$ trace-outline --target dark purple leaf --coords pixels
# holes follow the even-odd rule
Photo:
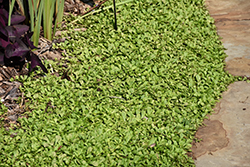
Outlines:
[[[6,47],[5,51],[5,55],[7,58],[16,57],[21,57],[21,60],[19,61],[23,61],[30,50],[20,39],[16,39],[17,42],[13,43],[15,44],[10,44]]]
[[[12,15],[11,18],[11,25],[14,25],[20,23],[24,21],[26,17],[21,15]]]
[[[25,25],[14,25],[11,27],[14,27],[16,31],[16,32],[20,37],[22,35],[29,30],[29,26]]]
[[[4,65],[4,53],[0,52],[0,65]]]
[[[8,44],[6,48],[5,49],[5,57],[9,58],[12,57],[13,51],[14,53],[15,48],[12,44]]]
[[[16,41],[16,38],[18,35],[15,29],[13,28],[15,27],[10,26],[6,26],[5,29],[7,31],[9,40],[13,43]]]
[[[4,48],[9,44],[8,33],[5,28],[3,24],[0,22],[0,46],[4,47]]]
[[[2,22],[2,24],[7,25],[8,21],[9,14],[8,11],[4,10],[6,9],[1,8],[0,11],[0,22]],[[11,25],[14,25],[20,23],[24,21],[26,17],[21,15],[12,15],[11,18]]]
[[[0,23],[4,25],[6,25],[4,18],[0,15]]]
[[[33,32],[31,32],[26,34],[25,34],[23,39],[22,40],[24,43],[32,49],[38,48],[34,46],[32,41],[30,39],[33,34]]]
[[[16,25],[12,26],[6,26],[5,29],[7,30],[8,34],[8,36],[11,42],[14,43],[16,38],[20,38],[27,30],[28,32],[29,27],[25,25]]]
[[[33,32],[28,32],[30,33],[24,34],[29,38],[31,38],[33,34]]]
[[[12,15],[11,18],[11,26],[7,26],[9,13],[3,8],[3,6],[5,7],[9,5],[9,1],[5,0],[7,1],[0,0],[1,5],[0,8],[0,65],[8,65],[17,63],[20,64],[24,65],[25,61],[24,60],[26,59],[31,61],[31,65],[29,70],[32,71],[36,66],[40,66],[44,72],[48,73],[47,69],[45,67],[42,63],[38,56],[34,54],[31,50],[36,48],[33,44],[33,43],[30,39],[33,34],[34,33],[26,33],[29,29],[30,28],[26,25],[19,24],[21,23],[25,20],[25,16],[17,15]]]
[[[3,40],[0,36],[0,45],[1,47],[5,48],[10,42]],[[1,36],[1,35],[0,35]]]
[[[6,25],[8,22],[8,13],[5,9],[1,8],[0,11],[0,22],[4,25]]]
[[[36,66],[40,66],[45,73],[48,73],[47,69],[45,67],[42,63],[38,56],[36,55],[32,52],[30,52],[31,64],[29,71],[32,71]]]

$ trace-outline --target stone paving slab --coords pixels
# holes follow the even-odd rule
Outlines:
[[[213,115],[209,116],[209,119],[203,122],[208,126],[200,127],[196,133],[196,137],[203,140],[194,144],[192,148],[193,156],[196,160],[195,162],[197,167],[250,167],[250,83],[245,82],[236,82],[230,85],[229,86],[227,91],[223,93],[222,98],[213,110],[217,111]],[[225,61],[226,63],[226,70],[233,75],[238,76],[247,76],[250,80],[250,0],[206,0],[206,4],[211,16],[214,18],[218,33],[222,38],[223,45],[227,50],[224,51],[228,56]]]
[[[222,37],[222,41],[224,46],[227,50],[224,51],[228,56],[225,61],[227,62],[226,70],[230,73],[236,76],[243,76],[245,75],[250,76],[250,72],[244,69],[250,65],[250,60],[242,62],[239,58],[243,58],[250,59],[250,0],[206,0],[206,5],[209,11],[210,15],[214,18],[217,29],[218,34]]]
[[[217,121],[221,122],[222,126],[225,131],[220,131],[216,130],[221,126],[215,124],[209,125],[209,123],[207,127],[213,128],[210,131],[208,130],[202,134],[200,134],[199,138],[204,138],[205,142],[209,138],[215,139],[215,141],[211,141],[211,140],[206,143],[202,141],[200,143],[204,145],[198,149],[205,150],[207,151],[203,155],[197,158],[196,163],[197,167],[250,167],[250,83],[245,82],[241,81],[242,82],[236,82],[230,85],[229,86],[227,91],[223,93],[222,98],[220,102],[217,106],[219,108],[219,112],[210,116],[209,122]],[[218,147],[206,147],[211,145],[214,145]],[[225,147],[225,141],[229,140],[228,142]],[[223,136],[226,132],[226,137]]]

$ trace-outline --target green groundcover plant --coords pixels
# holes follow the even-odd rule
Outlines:
[[[144,166],[194,166],[193,160],[185,154],[190,150],[195,132],[207,114],[212,112],[212,108],[228,85],[236,79],[223,70],[225,55],[223,47],[216,32],[213,20],[205,9],[203,0],[136,0],[136,1],[117,7],[117,19],[118,31],[113,29],[113,11],[102,12],[87,18],[77,20],[77,25],[83,25],[88,29],[84,32],[74,31],[75,26],[71,26],[65,35],[72,37],[57,47],[65,50],[70,80],[64,79],[49,74],[38,79],[27,77],[19,78],[23,83],[22,89],[29,101],[27,105],[32,109],[28,118],[17,119],[22,124],[20,129],[7,131],[0,128],[0,166]],[[63,61],[59,66],[51,62],[54,71],[63,71]],[[11,133],[16,133],[16,137],[10,138]]]

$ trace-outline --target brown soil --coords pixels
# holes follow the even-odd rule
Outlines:
[[[7,112],[2,115],[0,115],[1,118],[4,118],[4,123],[1,123],[0,126],[4,126],[7,130],[11,125],[12,124],[19,125],[17,120],[19,117],[23,117],[25,112],[27,109],[25,106],[26,99],[19,89],[22,84],[22,83],[16,81],[12,82],[10,80],[11,78],[15,79],[18,76],[29,75],[29,70],[25,67],[27,67],[27,63],[22,66],[18,66],[12,67],[8,66],[0,66],[0,92],[1,104],[2,102],[6,108],[7,106]],[[52,49],[52,43],[40,37],[38,49],[39,47],[39,49],[34,52],[35,54],[39,55],[40,59],[44,59],[59,60],[63,57],[62,56],[60,52]],[[0,111],[4,108],[0,107]],[[57,73],[54,74],[59,76]]]
[[[1,103],[2,103],[8,108],[8,112],[1,116],[0,117],[4,118],[4,127],[8,129],[10,123],[17,124],[18,124],[17,119],[19,117],[25,112],[24,107],[24,99],[23,95],[20,91],[19,88],[22,84],[21,83],[16,81],[12,82],[9,82],[10,78],[14,78],[17,76],[23,75],[27,75],[28,74],[28,70],[25,66],[21,69],[17,69],[13,67],[8,67],[2,66],[4,67],[0,67],[0,93]],[[21,97],[20,101],[21,101],[18,105],[17,100],[20,96]],[[0,110],[2,110],[1,106]]]
[[[77,15],[85,13],[87,9],[89,9],[94,6],[100,1],[96,0],[65,0],[65,4],[64,9],[65,12],[69,12]]]

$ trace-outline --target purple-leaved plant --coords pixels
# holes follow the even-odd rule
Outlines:
[[[34,54],[31,50],[36,48],[33,44],[33,42],[29,40],[33,34],[32,32],[28,32],[30,28],[26,25],[20,24],[25,20],[25,16],[17,15],[12,15],[11,18],[11,25],[7,27],[8,21],[8,17],[9,15],[7,11],[2,7],[4,6],[0,6],[0,66],[1,65],[19,64],[22,65],[25,63],[25,59],[32,61],[30,67],[29,71],[32,71],[36,66],[40,66],[44,72],[48,72],[44,65],[42,63],[38,56]],[[4,1],[0,0],[0,1],[0,5]]]

